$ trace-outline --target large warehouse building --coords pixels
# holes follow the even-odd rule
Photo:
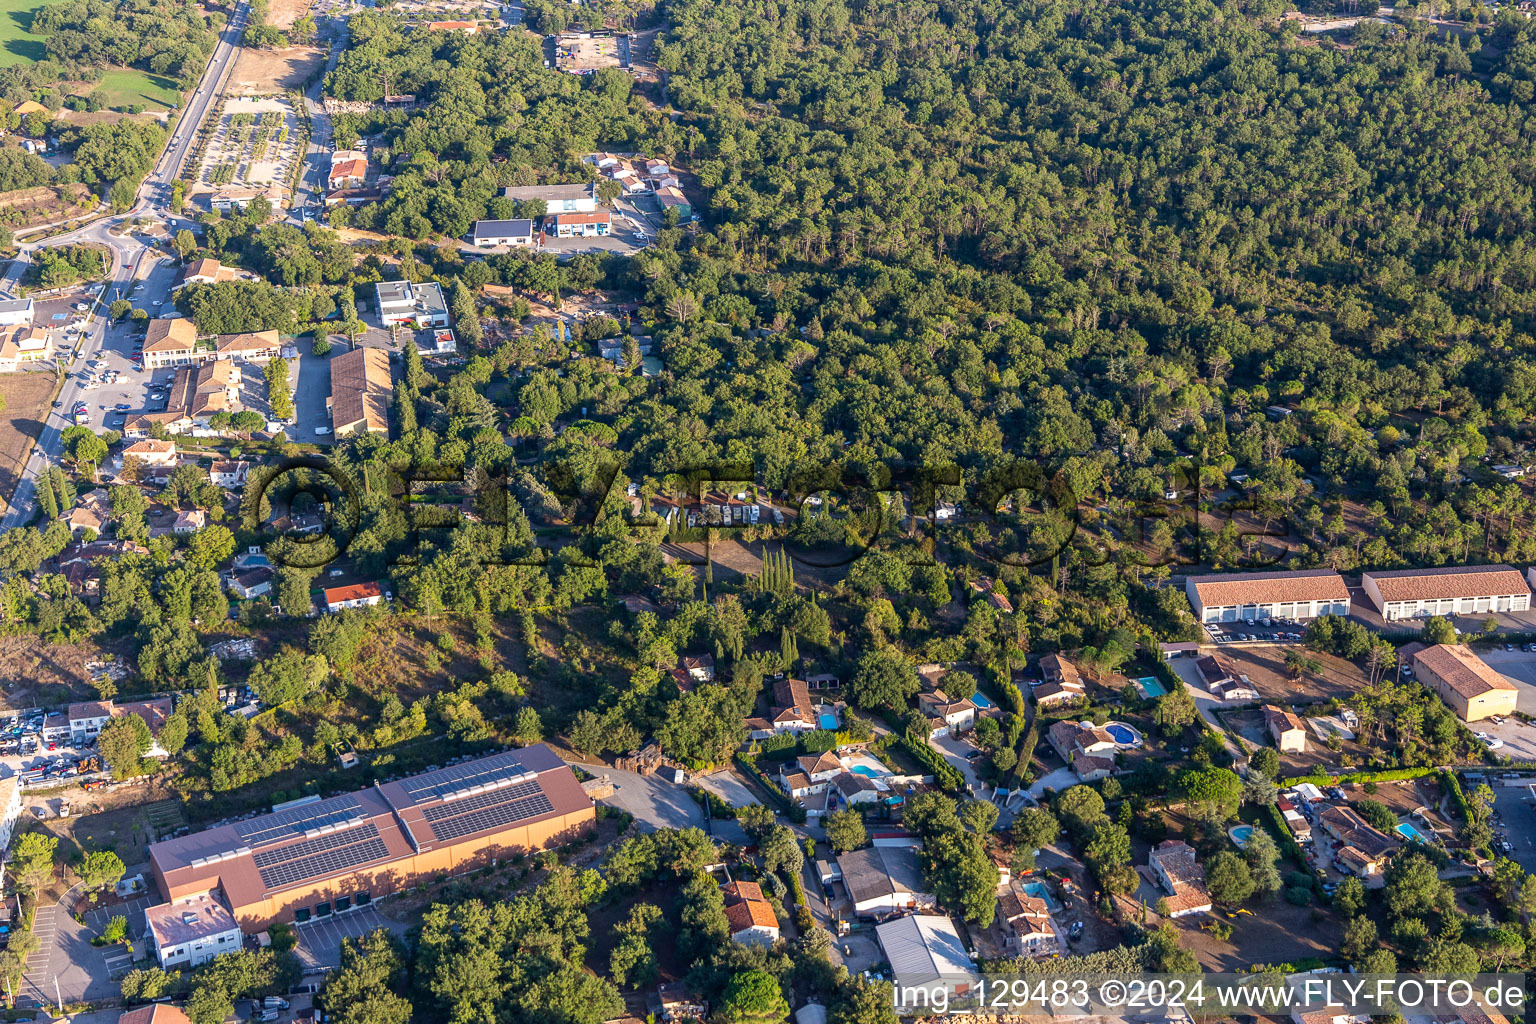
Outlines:
[[[301,922],[365,904],[437,876],[460,873],[518,851],[540,850],[555,845],[593,825],[596,809],[571,770],[543,744],[466,762],[349,794],[303,804],[151,845],[149,852],[155,879],[164,898],[173,905],[216,892],[244,931],[254,934],[274,922]]]
[[[1482,615],[1497,612],[1518,612],[1529,610],[1531,593],[1520,571],[1506,565],[1478,566],[1399,570],[1363,573],[1362,587],[1384,620],[1389,621],[1425,616]]]
[[[1472,722],[1498,715],[1513,715],[1518,701],[1518,689],[1465,645],[1440,644],[1424,648],[1408,644],[1398,654],[1413,670],[1418,681],[1435,692],[1463,721]]]
[[[1342,577],[1330,568],[1292,571],[1216,574],[1191,576],[1186,579],[1185,590],[1198,620],[1203,623],[1247,621],[1265,618],[1308,619],[1328,615],[1347,616],[1350,612],[1350,595]]]

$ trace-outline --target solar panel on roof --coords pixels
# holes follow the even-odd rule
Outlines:
[[[492,787],[502,787],[533,779],[537,774],[527,771],[514,754],[506,753],[430,772],[405,781],[401,785],[405,792],[417,803],[444,800],[487,790]]]
[[[297,834],[342,826],[351,821],[362,817],[362,804],[353,796],[342,796],[262,816],[234,826],[237,833],[250,845],[259,845],[293,837]]]
[[[341,874],[356,866],[388,857],[387,847],[382,839],[377,838],[327,851],[261,869],[260,874],[264,885],[270,889],[315,877]]]
[[[311,855],[357,843],[379,836],[378,827],[370,822],[360,828],[343,831],[256,853],[252,859],[258,868],[265,868],[276,864],[299,859]]]
[[[539,782],[535,781],[520,783],[424,808],[422,815],[429,823],[504,803],[533,796],[542,792]]]
[[[553,805],[545,794],[540,792],[532,796],[511,801],[487,808],[453,816],[441,816],[430,824],[438,841],[445,841],[522,821],[553,810]],[[448,803],[443,809],[456,806]]]

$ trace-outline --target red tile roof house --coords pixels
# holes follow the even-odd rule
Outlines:
[[[326,589],[323,594],[327,610],[333,612],[348,608],[357,608],[377,605],[383,600],[384,594],[380,585],[376,581]]]
[[[725,912],[730,926],[732,941],[742,944],[772,946],[780,937],[779,923],[770,904],[764,897],[759,884],[748,882],[732,882],[724,886]]]

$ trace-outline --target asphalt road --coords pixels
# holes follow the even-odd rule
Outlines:
[[[179,118],[164,152],[140,188],[135,206],[123,214],[99,220],[78,229],[24,245],[0,279],[0,292],[12,293],[35,250],[88,241],[106,247],[110,257],[108,282],[90,311],[90,326],[73,353],[64,350],[56,358],[58,368],[67,374],[55,408],[50,411],[0,525],[2,531],[28,523],[35,514],[35,477],[63,452],[59,436],[73,421],[68,418],[77,400],[93,398],[92,405],[105,404],[95,394],[81,391],[80,371],[104,349],[108,350],[108,365],[124,364],[136,331],[128,324],[110,324],[99,310],[117,298],[132,295],[135,307],[150,309],[168,302],[175,275],[165,272],[151,273],[135,293],[135,284],[161,256],[132,232],[121,233],[125,224],[136,218],[161,219],[171,233],[192,223],[170,212],[171,189],[194,146],[197,130],[215,103],[240,51],[239,42],[248,18],[248,0],[241,0],[230,17],[201,80]],[[136,410],[143,404],[126,395],[121,397]],[[130,369],[126,375],[149,381],[148,373],[134,375]],[[91,425],[100,425],[96,415]]]

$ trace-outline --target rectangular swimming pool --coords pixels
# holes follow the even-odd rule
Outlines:
[[[1138,688],[1147,698],[1154,698],[1166,695],[1166,691],[1162,684],[1155,677],[1147,676],[1136,680]]]
[[[1428,844],[1430,840],[1418,830],[1410,823],[1404,823],[1397,824],[1396,831],[1402,836],[1410,841]]]

